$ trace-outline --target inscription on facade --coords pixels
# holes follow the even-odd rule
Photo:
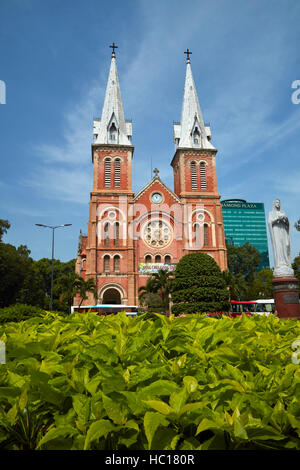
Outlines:
[[[288,294],[284,294],[283,299],[284,297],[284,303],[287,304],[298,304],[299,302],[299,297],[298,293],[286,293]]]

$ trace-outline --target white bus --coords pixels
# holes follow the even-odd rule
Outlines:
[[[104,316],[114,314],[125,311],[126,315],[130,317],[136,317],[138,312],[138,306],[134,305],[134,306],[130,305],[116,304],[101,304],[99,305],[77,306],[71,306],[71,314],[75,312],[83,313],[88,311],[97,312],[99,315]]]
[[[259,300],[255,300],[256,305],[255,308],[255,313],[258,314],[263,315],[264,313],[267,317],[270,313],[275,313],[275,306],[274,299],[257,299]]]

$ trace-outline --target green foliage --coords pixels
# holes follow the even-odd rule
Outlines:
[[[255,274],[254,279],[252,283],[249,288],[249,293],[248,295],[249,299],[268,299],[273,298],[273,287],[272,283],[273,275],[273,271],[269,269],[264,269]]]
[[[75,284],[75,288],[81,299],[79,305],[81,305],[83,301],[87,299],[88,297],[88,293],[92,293],[96,302],[97,302],[97,288],[95,280],[92,278],[85,280],[79,276],[77,275],[76,274]]]
[[[294,274],[295,276],[298,280],[300,283],[300,252],[299,255],[296,257],[295,258],[292,264],[292,268],[294,269]]]
[[[6,343],[6,364],[0,364],[0,449],[73,449],[142,450],[287,449],[300,449],[300,367],[291,361],[291,345],[300,335],[300,321],[279,319],[272,315],[268,317],[257,316],[235,319],[224,317],[218,320],[198,315],[179,318],[156,314],[155,320],[145,320],[145,315],[132,319],[123,314],[102,318],[92,313],[71,315],[64,317],[48,313],[40,318],[32,318],[20,323],[0,324],[0,339]]]
[[[244,300],[248,298],[248,291],[249,287],[246,281],[242,275],[240,274],[234,274],[229,271],[230,270],[226,270],[222,272],[222,275],[226,285],[229,289],[230,299],[233,300]]]
[[[0,309],[0,323],[13,322],[17,322],[26,320],[30,318],[38,316],[42,316],[46,314],[45,310],[42,309],[36,306],[29,305],[23,304],[15,304],[15,305],[3,308]]]
[[[73,299],[75,295],[76,291],[73,284],[76,278],[75,271],[75,259],[66,262],[62,262],[59,260],[54,260],[53,267],[54,280],[53,289],[53,310],[60,310],[66,312],[66,313],[70,311],[70,307],[73,303]],[[34,264],[41,277],[41,284],[40,284],[45,296],[45,301],[42,307],[48,309],[51,290],[51,260],[47,258],[43,258],[37,261],[34,261]]]
[[[10,224],[8,220],[0,219],[0,242],[2,242],[2,238],[5,233],[7,233],[7,231],[10,227]]]
[[[27,247],[22,245],[17,248],[9,244],[0,243],[0,276],[1,280],[0,289],[0,307],[6,307],[18,303],[22,303],[37,306],[48,309],[51,289],[51,260],[45,258],[35,262],[30,256],[30,251]],[[69,299],[61,302],[61,295],[65,293],[65,277],[75,276],[75,259],[64,263],[58,260],[54,260],[54,271],[53,306],[54,310],[60,310],[68,312],[70,303]]]
[[[258,250],[247,241],[243,246],[238,247],[231,245],[226,245],[227,250],[227,254],[228,268],[232,274],[240,274],[245,277],[246,281],[252,281],[261,261],[261,256]]]
[[[200,312],[227,310],[229,309],[228,299],[229,295],[220,269],[212,257],[204,253],[194,253],[183,256],[177,265],[174,278],[172,281],[172,303],[173,301],[172,312],[175,314]]]
[[[171,286],[171,273],[165,269],[161,269],[157,272],[148,277],[146,285],[139,288],[139,300],[142,305],[146,305],[148,310],[153,311],[154,309],[168,311],[169,309],[169,298]]]

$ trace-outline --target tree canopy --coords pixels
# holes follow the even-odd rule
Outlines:
[[[247,241],[244,245],[238,247],[231,245],[226,245],[227,249],[227,254],[228,268],[231,273],[236,274],[241,274],[248,281],[253,281],[255,273],[257,272],[259,265],[261,261],[261,256],[259,251]]]
[[[5,233],[7,233],[7,231],[10,227],[10,224],[8,220],[0,219],[0,242],[2,242],[2,238]]]

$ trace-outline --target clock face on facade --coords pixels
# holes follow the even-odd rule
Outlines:
[[[171,242],[172,238],[172,230],[170,226],[165,222],[161,220],[152,220],[145,225],[143,231],[143,239],[148,246],[155,248],[163,248],[167,246]]]
[[[162,202],[162,195],[158,192],[156,192],[152,194],[151,199],[153,203],[157,204]]]

